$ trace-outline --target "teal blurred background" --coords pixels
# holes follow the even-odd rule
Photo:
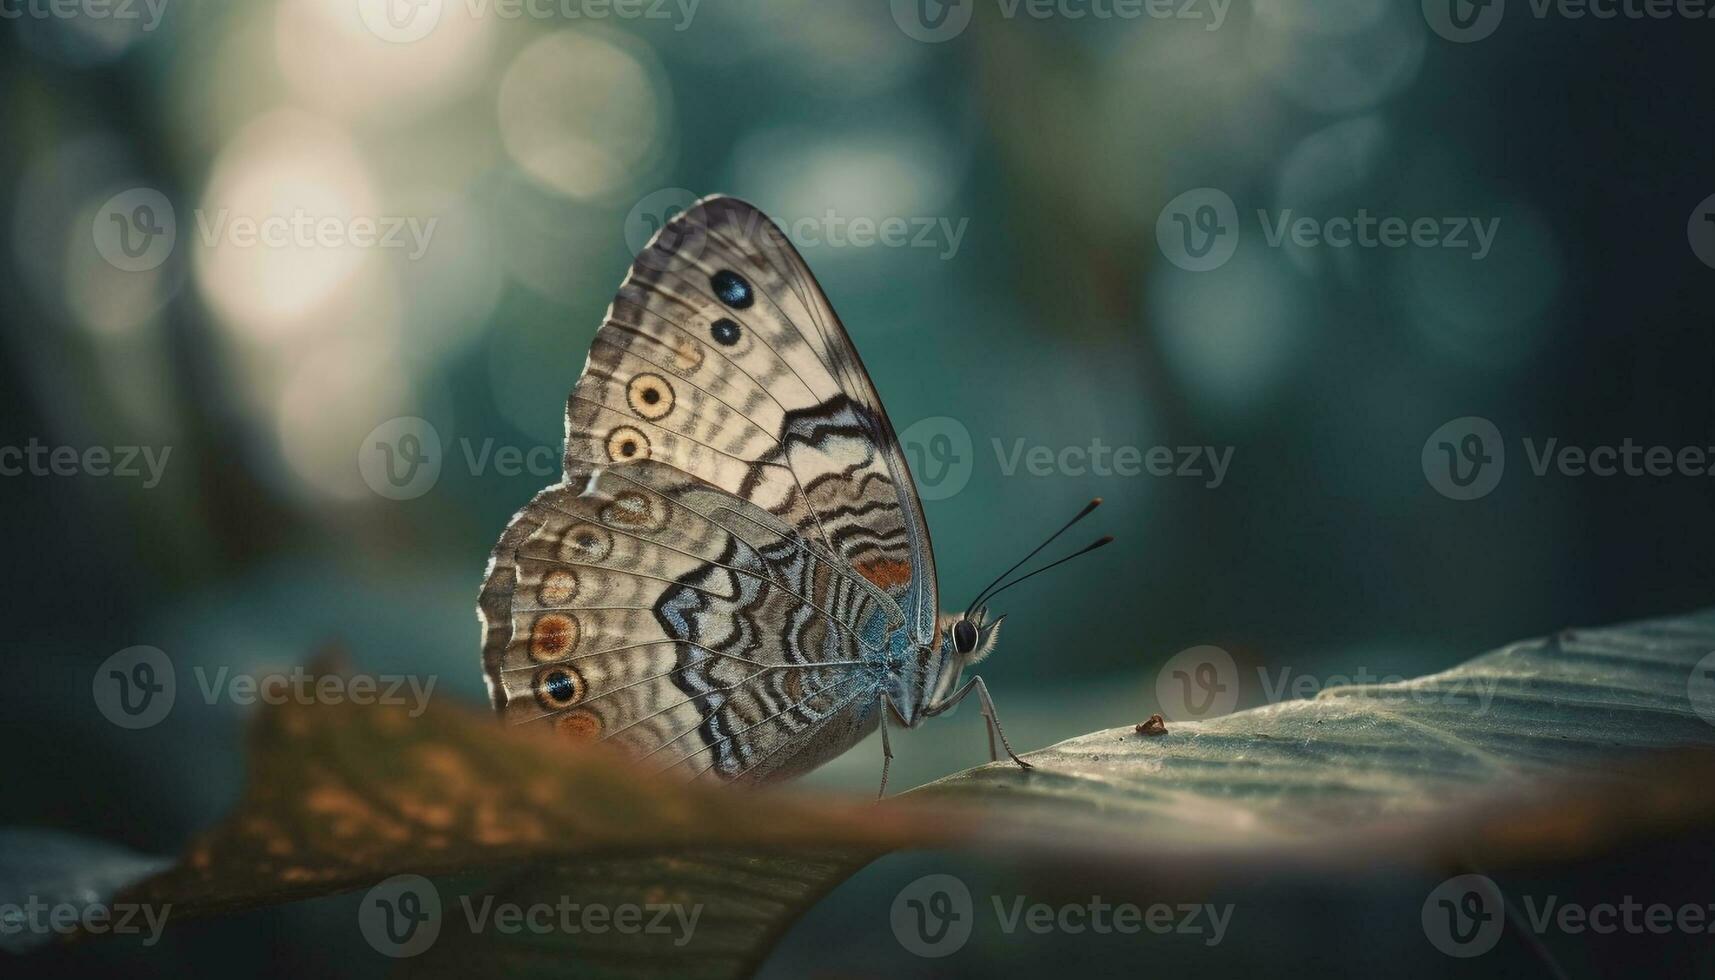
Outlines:
[[[1235,1],[1222,19],[1005,16],[1001,2],[953,4],[976,15],[956,37],[923,41],[933,1],[708,0],[651,17],[475,14],[465,1],[166,0],[156,23],[139,0],[139,20],[20,16],[0,21],[0,312],[5,318],[0,446],[171,447],[159,479],[21,473],[0,480],[7,515],[9,631],[0,706],[13,725],[2,821],[70,829],[169,854],[225,809],[241,786],[244,707],[194,697],[190,669],[279,670],[339,644],[364,671],[436,676],[438,694],[483,703],[474,600],[488,551],[510,515],[554,477],[564,400],[632,253],[671,210],[706,192],[744,196],[788,228],[845,321],[920,469],[945,604],[955,608],[1095,494],[1107,498],[1089,533],[1114,532],[1119,544],[1007,595],[1005,636],[982,670],[1020,750],[1161,711],[1156,669],[1178,650],[1212,643],[1242,664],[1310,676],[1425,673],[1519,636],[1707,606],[1715,583],[1711,476],[1533,476],[1523,444],[1715,446],[1715,276],[1698,231],[1715,186],[1703,25],[1538,18],[1519,5],[1490,37],[1458,44],[1437,33],[1416,0]],[[1273,244],[1256,211],[1497,221],[1492,250]],[[138,643],[163,649],[181,674],[178,706],[161,725],[133,733],[107,723],[89,694],[96,665]],[[1492,493],[1464,502],[1439,493],[1422,457],[1432,432],[1467,415],[1490,419],[1506,441],[1506,473]],[[1169,202],[1214,187],[1236,203],[1237,252],[1200,273],[1171,261]],[[895,739],[902,788],[987,760],[979,716],[970,711]],[[228,222],[294,213],[405,228],[400,248],[317,241],[247,245]],[[1098,473],[1079,461],[1095,446],[1208,447],[1230,459],[1222,477]],[[376,479],[376,438],[430,432],[439,476],[400,495]],[[816,785],[873,792],[881,753],[872,740],[810,778]],[[852,221],[910,227],[909,242],[853,242]],[[1055,459],[1038,472],[1009,460],[1042,447]],[[1240,705],[1266,698],[1247,671]]]

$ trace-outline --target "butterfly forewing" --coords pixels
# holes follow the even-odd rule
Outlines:
[[[588,363],[567,404],[566,481],[541,493],[511,524],[495,551],[482,597],[485,664],[496,705],[511,722],[543,720],[572,734],[618,742],[666,770],[757,780],[803,772],[849,747],[879,720],[875,666],[897,633],[930,644],[934,630],[934,572],[926,526],[891,425],[844,329],[795,249],[759,211],[733,199],[711,197],[674,219],[635,262],[592,345]]]
[[[847,334],[801,257],[774,224],[747,203],[712,197],[674,219],[638,257],[592,346],[589,366],[568,404],[567,464],[620,462],[648,455],[762,505],[792,523],[809,541],[846,561],[894,595],[925,639],[934,629],[934,584],[928,535],[892,426]]]

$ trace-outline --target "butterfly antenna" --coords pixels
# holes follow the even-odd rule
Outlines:
[[[1096,497],[1089,502],[1078,514],[1014,565],[998,576],[981,591],[965,612],[964,618],[968,618],[983,602],[985,598],[990,596],[992,590],[1010,575],[1025,564],[1062,534],[1094,511],[1104,500],[1100,497]],[[1084,551],[1093,550],[1087,547]]]
[[[995,589],[988,597],[991,600],[1002,592],[1035,576],[1083,555],[1101,548],[1114,541],[1114,537],[1109,535],[1101,538],[1082,549],[1040,568],[1026,574]]]

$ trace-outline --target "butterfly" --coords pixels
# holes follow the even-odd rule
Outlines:
[[[567,402],[563,480],[541,492],[509,522],[491,556],[479,600],[485,674],[495,708],[507,722],[550,725],[569,736],[616,744],[659,770],[730,782],[762,782],[803,774],[847,750],[880,726],[883,745],[882,793],[891,759],[888,724],[914,727],[976,694],[987,724],[991,761],[998,761],[995,739],[1018,766],[1029,768],[1008,743],[984,680],[962,674],[993,651],[1003,616],[990,621],[985,600],[1048,541],[996,580],[961,615],[938,612],[935,564],[923,509],[897,435],[853,343],[803,259],[777,226],[753,205],[713,195],[676,214],[637,256],[591,345],[588,361]]]

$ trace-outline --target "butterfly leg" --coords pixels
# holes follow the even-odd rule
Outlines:
[[[1011,760],[1025,770],[1034,767],[1018,756],[1009,743],[999,722],[988,689],[980,676],[974,676],[956,691],[940,702],[927,708],[924,713],[928,718],[949,711],[973,690],[977,693],[982,706],[982,713],[986,721],[990,743],[992,761],[998,761],[998,756],[994,751],[994,740],[997,735],[1002,746]]]
[[[880,787],[877,797],[878,801],[885,797],[885,792],[888,780],[890,766],[893,756],[888,733],[888,701],[884,694],[881,700],[882,714],[880,724],[884,759]]]

